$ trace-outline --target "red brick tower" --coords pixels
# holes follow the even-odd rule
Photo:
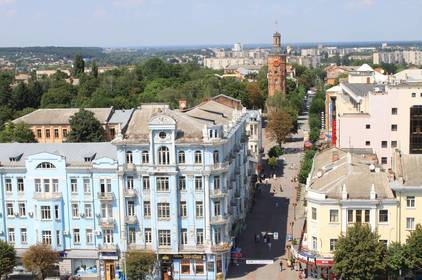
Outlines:
[[[286,55],[282,53],[281,48],[281,36],[279,32],[275,32],[273,36],[273,44],[271,53],[268,58],[268,73],[267,77],[268,81],[268,95],[273,97],[276,93],[285,94],[286,92]]]

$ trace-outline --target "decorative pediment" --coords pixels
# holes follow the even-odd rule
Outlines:
[[[176,125],[176,121],[171,117],[167,115],[163,114],[159,114],[159,115],[154,116],[150,119],[149,124],[150,125],[156,126],[157,125]]]

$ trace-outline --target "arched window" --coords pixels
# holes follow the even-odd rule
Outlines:
[[[181,164],[185,163],[185,152],[183,151],[179,151],[178,156],[178,160],[179,164]]]
[[[168,147],[163,146],[159,148],[158,152],[159,164],[162,165],[168,165],[170,162],[170,155]]]
[[[199,164],[202,163],[202,155],[201,151],[195,151],[195,164]]]
[[[147,151],[142,151],[142,163],[149,163],[149,152]]]
[[[52,163],[48,162],[43,162],[39,164],[38,163],[37,168],[48,169],[56,168]]]
[[[133,162],[133,155],[131,151],[127,151],[126,154],[126,163],[128,164],[132,164]]]
[[[213,163],[215,164],[219,163],[219,151],[215,150],[213,153]]]

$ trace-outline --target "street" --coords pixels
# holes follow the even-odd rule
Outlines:
[[[256,202],[248,216],[246,229],[240,236],[238,242],[238,247],[242,248],[243,259],[238,265],[232,264],[227,279],[240,279],[244,280],[263,279],[297,279],[297,272],[291,270],[287,267],[286,262],[287,254],[286,250],[287,236],[293,234],[294,238],[299,238],[303,223],[303,209],[301,205],[293,207],[297,195],[295,187],[299,183],[291,181],[297,175],[303,153],[303,128],[307,129],[307,116],[305,112],[299,119],[299,129],[298,133],[292,136],[290,140],[283,145],[285,153],[278,160],[278,167],[274,170],[264,164],[264,173],[266,178],[269,178],[266,185],[263,180],[256,194]],[[271,147],[275,145],[267,136],[264,129],[263,133],[265,156]],[[273,264],[246,264],[246,260],[273,260]],[[268,233],[271,245],[264,243],[264,233]],[[257,243],[255,237],[258,233],[261,239]],[[292,228],[291,223],[294,219],[294,214],[296,214],[296,220]],[[278,233],[278,240],[274,240],[274,232]],[[280,273],[280,261],[283,261],[283,269]],[[277,175],[273,179],[273,173]]]

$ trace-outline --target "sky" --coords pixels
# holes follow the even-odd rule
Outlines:
[[[244,43],[271,43],[272,33],[277,29],[281,32],[283,43],[322,42],[379,41],[414,40],[422,40],[422,0],[0,0],[0,47],[15,46],[88,46],[111,47],[174,46]]]

